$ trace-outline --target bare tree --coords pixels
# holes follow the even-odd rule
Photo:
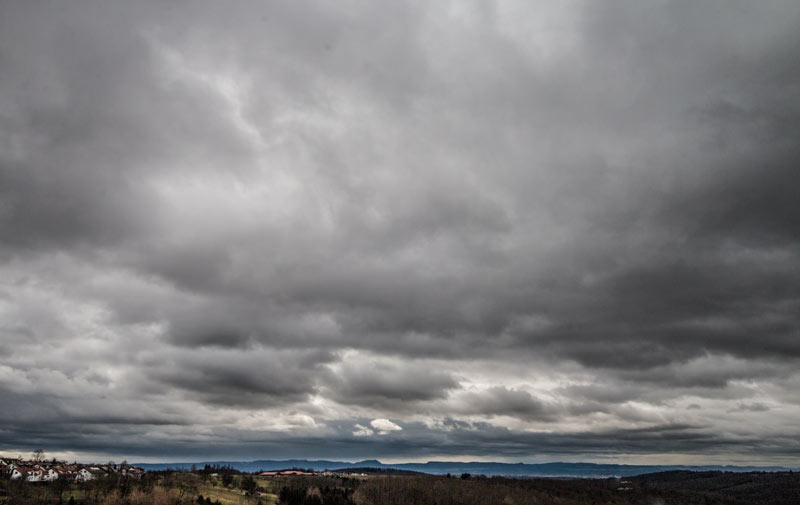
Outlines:
[[[42,448],[35,450],[32,455],[32,460],[36,462],[40,462],[44,461],[45,457],[45,454]]]

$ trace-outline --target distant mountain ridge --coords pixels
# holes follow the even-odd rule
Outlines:
[[[161,463],[135,463],[136,466],[149,470],[163,470],[168,469],[187,470],[194,466],[201,468],[207,464],[212,465],[229,466],[243,472],[249,472],[297,468],[312,469],[316,471],[361,468],[394,469],[441,475],[469,473],[478,475],[560,477],[621,477],[676,470],[744,472],[760,471],[771,472],[800,470],[795,468],[771,466],[700,465],[696,466],[674,465],[637,465],[557,462],[536,464],[484,462],[454,462],[432,461],[424,463],[410,463],[384,464],[377,460],[366,460],[354,462],[291,459],[287,460],[219,461]]]

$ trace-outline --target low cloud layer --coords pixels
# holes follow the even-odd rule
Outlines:
[[[77,2],[52,4],[11,0],[0,5],[0,408],[0,452],[28,452],[34,448],[84,458],[166,459],[303,457],[428,459],[437,457],[537,461],[561,458],[588,460],[787,463],[799,457],[800,373],[800,177],[799,7],[792,2],[618,3],[612,6],[580,1],[533,7],[524,2],[348,2],[221,3]]]

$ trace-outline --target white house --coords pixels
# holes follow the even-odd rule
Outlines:
[[[58,479],[59,477],[59,473],[55,470],[52,468],[50,468],[46,470],[46,471],[43,475],[41,479],[41,480],[46,481],[53,481]]]
[[[38,482],[43,480],[44,474],[43,470],[37,468],[27,469],[26,481],[31,482]]]
[[[81,468],[78,472],[76,479],[78,481],[83,481],[81,482],[89,481],[94,479],[94,475],[86,468]]]

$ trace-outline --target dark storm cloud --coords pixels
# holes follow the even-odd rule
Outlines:
[[[344,404],[352,403],[362,405],[389,405],[400,402],[432,400],[446,396],[448,390],[457,389],[458,382],[449,374],[427,368],[418,364],[404,362],[401,366],[391,363],[358,363],[351,367],[345,366],[340,372],[331,374],[329,387],[333,388],[333,398]]]
[[[460,401],[464,403],[463,412],[473,414],[481,414],[491,416],[504,415],[518,417],[525,419],[556,420],[554,409],[550,408],[527,392],[498,386],[479,392],[470,392],[462,395]]]
[[[553,454],[753,451],[764,458],[797,453],[796,444],[774,445],[795,434],[800,301],[800,180],[798,176],[800,119],[799,8],[792,3],[727,2],[541,6],[354,2],[334,7],[324,3],[71,3],[5,2],[0,9],[0,392],[12,409],[0,416],[3,446],[157,455],[164,446],[184,455],[200,454],[184,440],[208,441],[242,455],[254,447],[312,456],[448,454],[524,455],[531,446]],[[90,432],[53,432],[58,423],[92,425]],[[403,428],[381,432],[370,423]]]
[[[292,352],[269,349],[249,349],[245,352],[217,350],[173,353],[168,357],[158,356],[143,365],[151,370],[152,377],[165,385],[177,387],[196,394],[206,401],[225,405],[268,406],[277,402],[289,402],[304,398],[315,391],[315,376],[323,363],[331,361],[333,356],[323,351],[310,351]]]

